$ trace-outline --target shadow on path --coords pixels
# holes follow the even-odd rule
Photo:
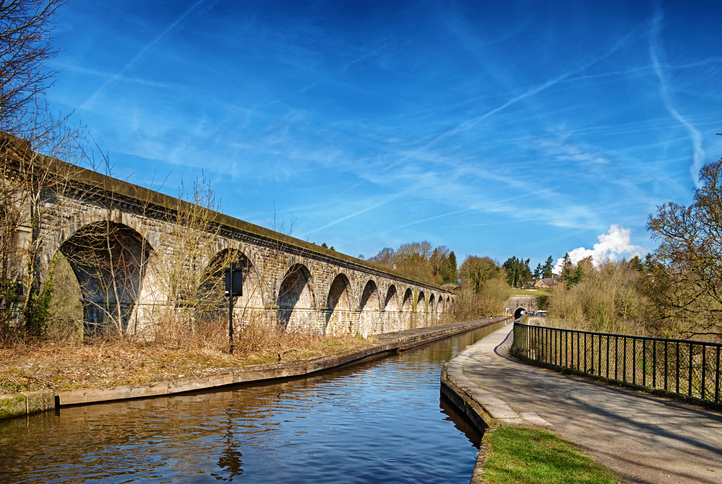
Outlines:
[[[722,482],[722,414],[712,411],[659,397],[601,383],[524,364],[510,356],[508,350],[511,344],[510,325],[491,335],[470,349],[463,366],[463,374],[473,383],[503,400],[517,413],[534,412],[551,424],[554,431],[574,442],[599,461],[630,482],[649,483],[704,483],[717,484]]]

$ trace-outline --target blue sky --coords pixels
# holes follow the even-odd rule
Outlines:
[[[109,154],[114,176],[173,195],[203,173],[210,180],[226,214],[267,227],[281,224],[297,238],[331,246],[351,256],[373,256],[383,248],[423,240],[454,249],[460,262],[469,253],[502,261],[512,256],[531,258],[532,268],[549,256],[582,255],[629,257],[655,248],[644,226],[650,213],[667,200],[689,205],[701,165],[722,157],[722,152],[722,66],[721,2],[569,1],[437,1],[393,2],[177,0],[104,2],[73,0],[59,12],[55,41],[63,51],[51,64],[63,71],[46,96],[52,108],[85,123],[101,149]]]

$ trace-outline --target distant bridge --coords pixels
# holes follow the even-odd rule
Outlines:
[[[22,215],[15,244],[17,254],[26,254],[33,243],[40,244],[39,271],[42,280],[66,267],[71,276],[65,283],[76,287],[58,287],[54,290],[81,308],[86,332],[103,330],[112,320],[126,332],[139,332],[151,327],[159,319],[190,304],[218,314],[223,310],[219,301],[208,296],[217,286],[228,260],[244,269],[243,295],[236,300],[234,317],[240,326],[257,317],[270,324],[324,334],[350,333],[367,335],[433,325],[450,310],[455,296],[443,289],[388,273],[367,262],[144,188],[32,152],[28,142],[12,139],[3,141],[3,162],[27,173],[27,163],[38,165],[36,173],[46,170],[39,189],[39,203],[26,205],[6,201],[3,211],[19,210]],[[27,256],[16,257],[16,273],[29,262]],[[13,181],[5,174],[6,187]],[[33,226],[33,209],[38,225]]]

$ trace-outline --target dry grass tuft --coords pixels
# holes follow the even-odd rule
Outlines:
[[[59,391],[89,388],[109,388],[117,386],[142,384],[170,379],[217,374],[246,366],[335,355],[348,350],[369,346],[373,341],[347,335],[330,337],[280,330],[263,323],[248,323],[236,337],[234,355],[228,354],[227,323],[219,320],[194,326],[179,323],[159,325],[153,339],[88,339],[83,342],[52,340],[30,344],[21,342],[0,349],[0,394],[51,388]]]

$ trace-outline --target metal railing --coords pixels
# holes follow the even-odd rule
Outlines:
[[[722,344],[685,340],[633,336],[562,329],[515,323],[512,352],[519,357],[557,368],[564,368],[612,381],[652,390],[720,404],[722,383],[721,362]]]

